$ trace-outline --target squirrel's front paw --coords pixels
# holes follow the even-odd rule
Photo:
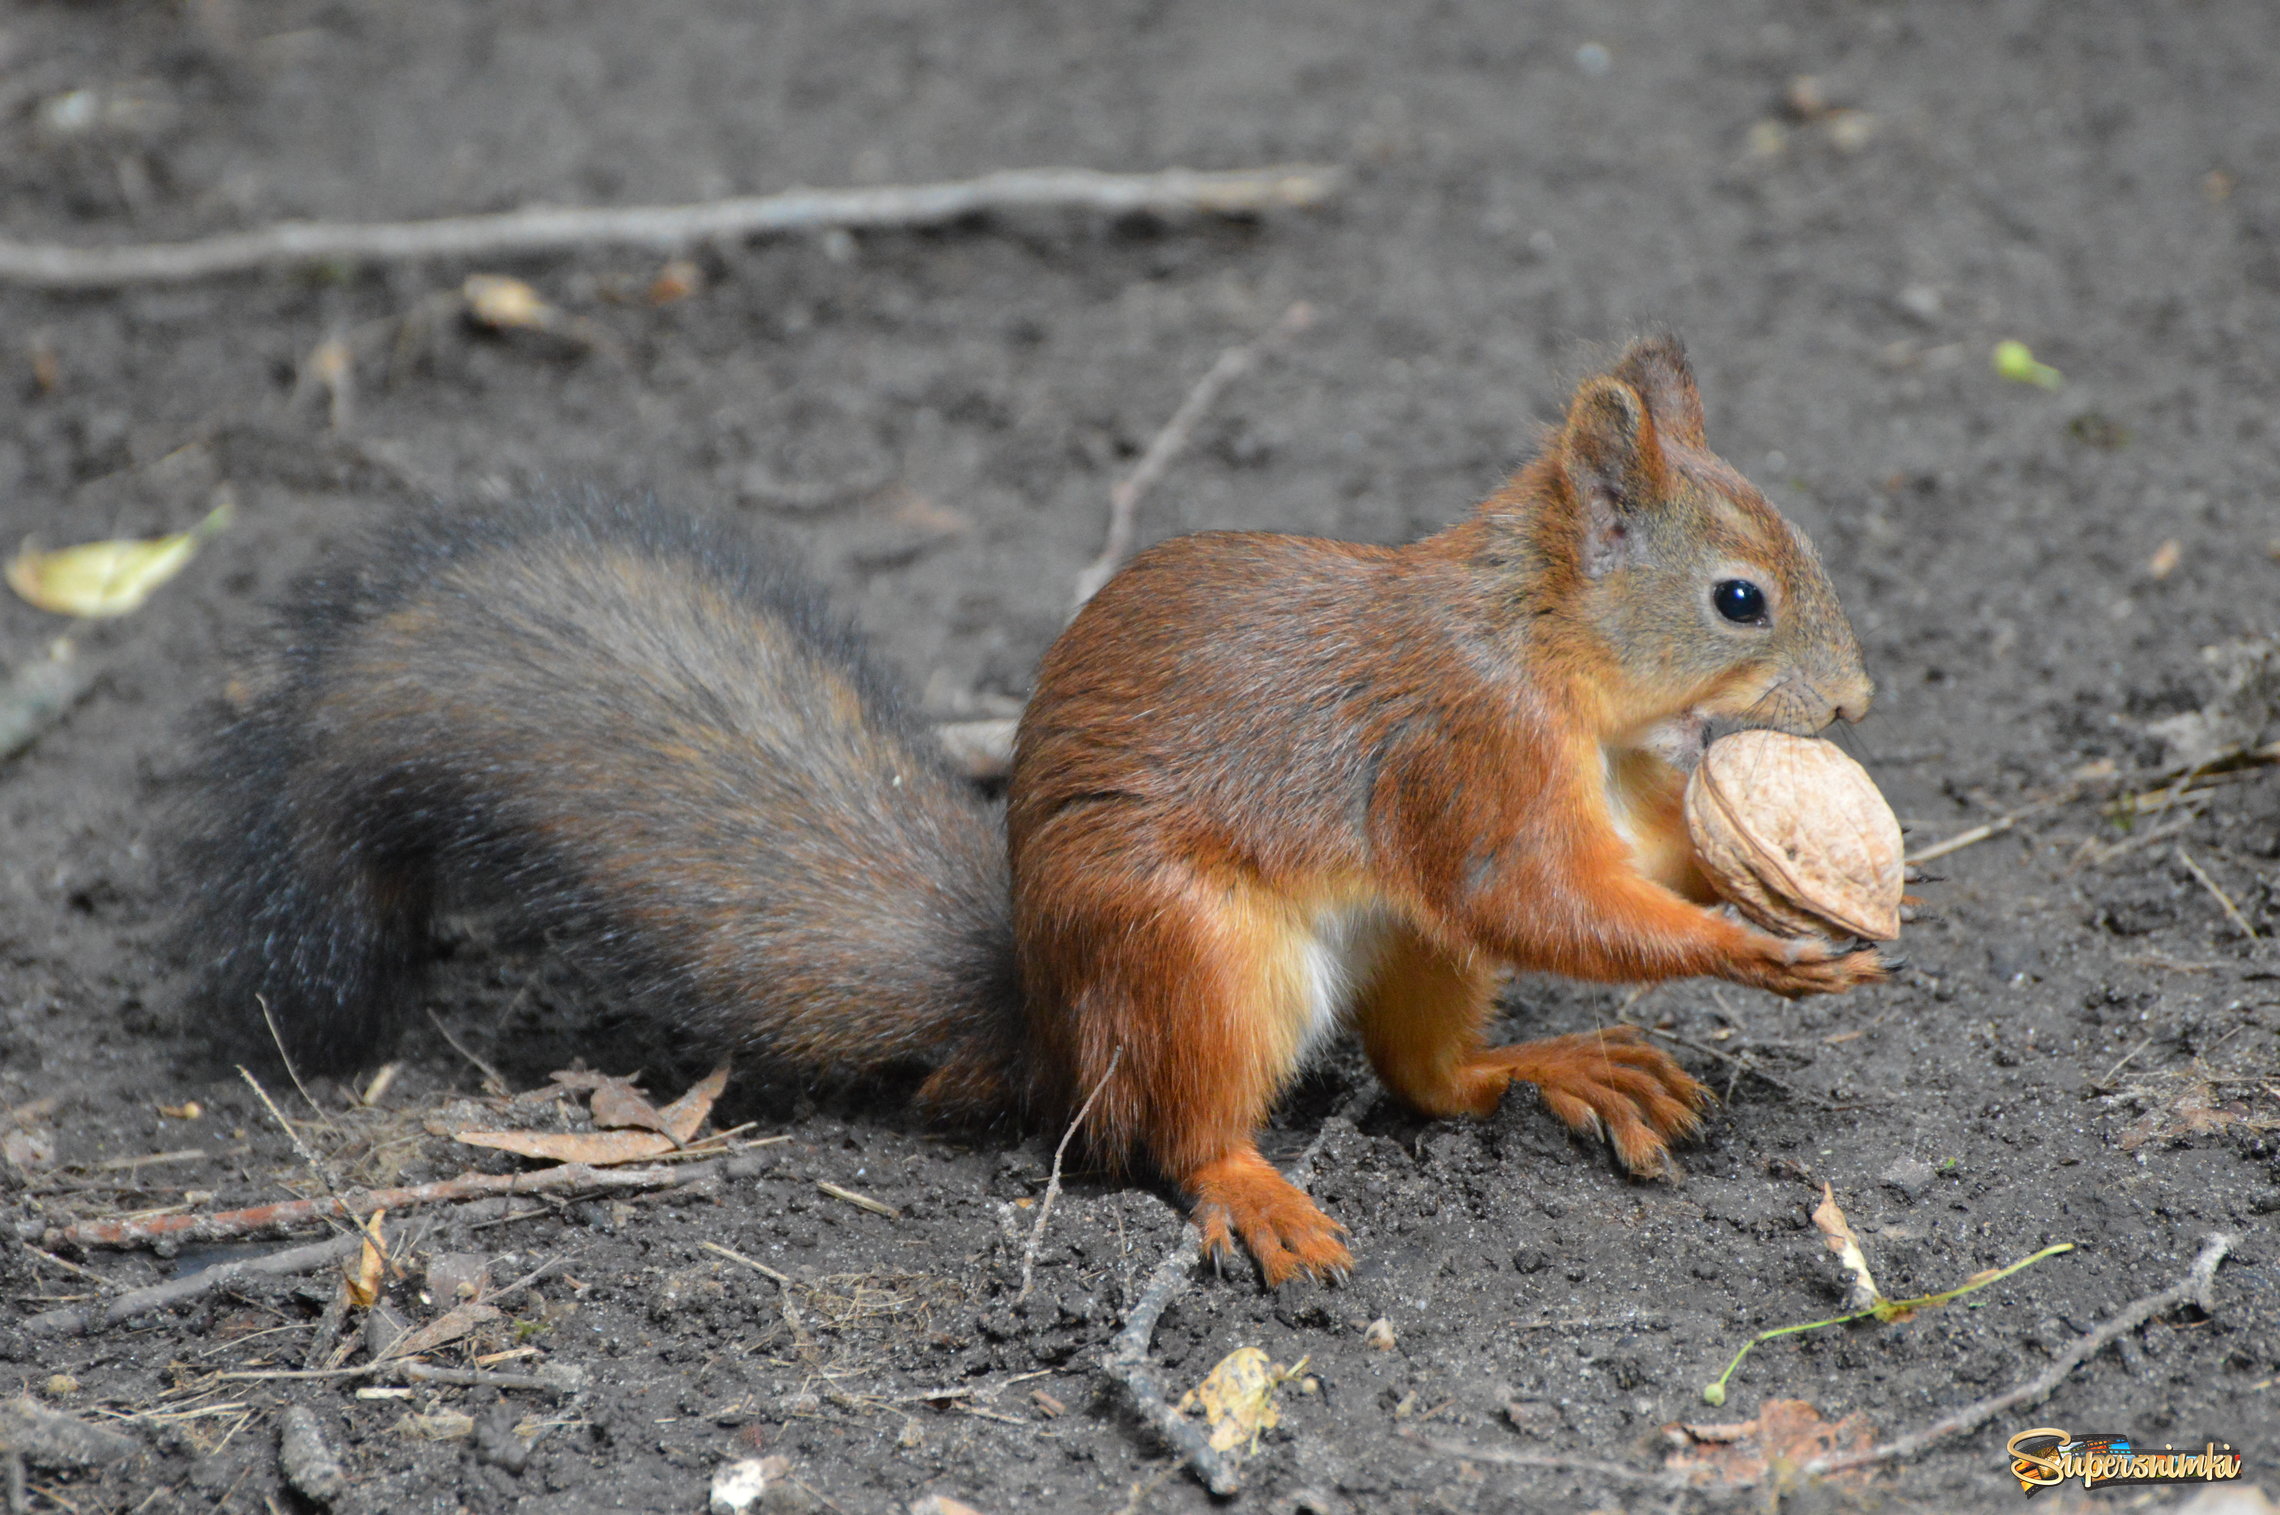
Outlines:
[[[1738,982],[1793,998],[1811,994],[1836,993],[1885,979],[1890,971],[1882,954],[1874,946],[1846,950],[1818,937],[1782,938],[1763,935],[1764,951],[1732,975]]]

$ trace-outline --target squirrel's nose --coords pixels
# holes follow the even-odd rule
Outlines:
[[[1833,705],[1835,716],[1848,723],[1857,723],[1867,715],[1873,696],[1873,685],[1863,676],[1849,681],[1834,692]]]

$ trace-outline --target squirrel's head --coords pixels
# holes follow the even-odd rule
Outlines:
[[[1648,725],[1674,717],[1703,717],[1811,735],[1838,718],[1856,722],[1867,711],[1872,691],[1855,636],[1809,540],[1732,467],[1707,449],[1700,400],[1682,346],[1667,335],[1635,342],[1611,370],[1580,385],[1546,461],[1551,509],[1540,523],[1555,539],[1537,538],[1551,568],[1575,588],[1566,598],[1588,639],[1615,665],[1609,717],[1619,725]]]

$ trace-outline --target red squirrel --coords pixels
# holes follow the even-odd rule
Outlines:
[[[1064,1123],[1092,1097],[1081,1133],[1096,1160],[1178,1188],[1215,1257],[1247,1247],[1270,1284],[1351,1267],[1341,1228],[1261,1157],[1254,1136],[1312,1048],[1350,1024],[1387,1089],[1426,1115],[1488,1115],[1517,1080],[1573,1128],[1604,1133],[1628,1169],[1651,1174],[1698,1121],[1706,1091],[1628,1026],[1491,1048],[1482,1036],[1507,969],[1637,983],[1708,974],[1789,995],[1840,991],[1883,975],[1875,952],[1764,934],[1714,906],[1679,813],[1684,778],[1714,718],[1808,733],[1864,713],[1872,693],[1853,633],[1808,541],[1705,444],[1699,397],[1680,345],[1657,337],[1583,384],[1541,452],[1459,525],[1398,548],[1258,533],[1199,533],[1149,549],[1100,590],[1047,652],[1019,730],[1004,823],[964,784],[850,631],[774,552],[648,503],[583,498],[413,512],[356,557],[305,580],[209,741],[188,849],[200,903],[186,929],[220,1010],[266,1016],[302,1068],[339,1069],[378,1054],[415,998],[437,903],[469,891],[505,903],[693,1042],[757,1053],[815,1079],[919,1073],[918,1105],[948,1118]]]

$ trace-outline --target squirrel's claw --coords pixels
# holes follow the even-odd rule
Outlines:
[[[1302,1272],[1323,1280],[1350,1272],[1354,1260],[1340,1239],[1346,1229],[1319,1209],[1308,1196],[1285,1179],[1253,1149],[1221,1159],[1189,1177],[1186,1187],[1197,1197],[1191,1217],[1201,1233],[1204,1251],[1224,1273],[1224,1261],[1235,1252],[1237,1239],[1258,1265],[1266,1286],[1273,1289]]]

